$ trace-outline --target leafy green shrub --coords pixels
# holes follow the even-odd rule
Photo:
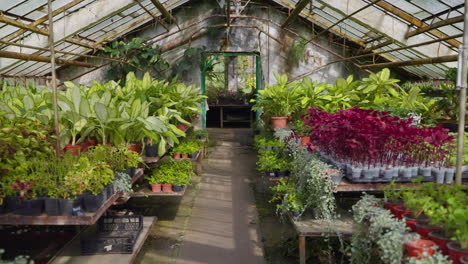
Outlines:
[[[152,174],[144,177],[149,181],[150,184],[164,184],[183,185],[187,185],[190,183],[193,172],[193,164],[189,161],[176,161],[172,160],[163,163],[158,167],[154,169]]]
[[[176,146],[171,150],[171,154],[179,154],[177,153],[184,154],[192,154],[200,150],[200,142],[196,140],[183,140]]]

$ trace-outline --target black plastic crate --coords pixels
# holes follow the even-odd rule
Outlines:
[[[104,254],[133,254],[133,248],[143,228],[143,216],[139,215],[133,215],[131,216],[119,216],[103,217],[99,220],[96,233],[90,236],[81,239],[81,250],[83,255]]]

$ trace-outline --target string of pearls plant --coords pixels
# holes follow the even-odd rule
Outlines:
[[[313,217],[317,219],[336,219],[338,216],[336,212],[336,203],[334,195],[336,187],[327,172],[331,167],[320,159],[316,154],[311,153],[294,137],[294,133],[290,130],[280,129],[275,132],[275,136],[285,142],[292,161],[290,166],[291,172],[289,180],[293,182],[295,186],[292,191],[285,194],[280,208],[296,208],[298,211],[293,212],[295,218],[300,218],[307,209],[313,209]],[[301,206],[292,206],[288,203],[295,202],[290,199],[291,196],[295,196]]]

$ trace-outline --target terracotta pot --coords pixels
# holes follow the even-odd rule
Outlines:
[[[436,243],[441,251],[444,255],[449,255],[449,250],[448,252],[447,244],[452,241],[451,240],[445,236],[443,231],[436,231],[428,234],[428,238]]]
[[[403,217],[405,221],[407,226],[413,231],[411,232],[416,232],[416,226],[414,226],[418,223],[427,224],[429,223],[429,219],[426,217],[421,215],[417,217],[415,216],[411,213],[407,214],[403,214]]]
[[[428,237],[429,233],[437,231],[441,231],[441,228],[430,226],[429,225],[420,223],[416,223],[415,227],[416,229],[416,231],[422,238],[427,239],[428,239]]]
[[[179,153],[175,153],[177,154],[173,154],[173,158],[177,160],[180,160],[181,158],[181,154]]]
[[[162,188],[161,184],[151,184],[150,183],[152,192],[161,192]]]
[[[128,145],[128,149],[138,153],[140,153],[142,149],[141,146],[141,144],[139,143],[129,143]]]
[[[172,192],[172,184],[162,184],[162,191],[166,193],[168,192]]]
[[[468,248],[461,248],[460,244],[456,242],[449,242],[447,245],[448,250],[450,259],[453,261],[453,264],[460,264],[462,263],[461,260],[462,257],[467,257],[468,255]]]
[[[406,214],[412,213],[411,212],[411,211],[405,208],[404,205],[398,205],[400,206],[396,206],[393,208],[394,212],[393,212],[397,219],[403,219],[403,215]]]
[[[304,136],[302,137],[301,138],[301,145],[303,146],[307,146],[307,143],[311,142],[310,141],[310,136]]]
[[[181,130],[184,131],[189,127],[185,124],[178,124],[176,127]]]
[[[434,247],[438,246],[431,240],[420,239],[416,239],[405,243],[406,252],[407,256],[412,257],[416,257],[421,260],[424,256],[424,252],[425,254],[426,252],[427,256],[432,256],[434,253]]]
[[[288,119],[287,117],[271,117],[271,118],[273,129],[282,128],[286,128]]]
[[[65,152],[70,152],[73,154],[71,155],[77,156],[79,155],[81,150],[81,146],[80,145],[76,145],[68,144],[65,147]]]
[[[184,159],[188,159],[189,158],[188,154],[181,154],[181,158]]]

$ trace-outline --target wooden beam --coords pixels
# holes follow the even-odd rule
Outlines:
[[[26,31],[30,31],[39,34],[47,36],[49,36],[49,34],[48,30],[36,27],[37,26],[25,24],[16,20],[12,19],[9,18],[5,16],[0,12],[0,22],[6,23],[6,24],[14,26]],[[70,38],[66,38],[65,41],[76,45],[88,48],[93,49],[93,46],[86,44],[81,41]]]
[[[455,23],[462,22],[464,19],[464,15],[460,15],[462,16],[459,16],[440,21],[427,26],[421,27],[415,30],[409,32],[404,36],[407,38],[409,38],[423,33],[429,31],[443,26],[455,24]]]
[[[20,19],[31,23],[35,21],[33,20],[28,18],[20,15],[16,15],[16,14],[6,11],[1,11],[3,14],[16,19]]]
[[[167,20],[170,23],[176,23],[176,21],[175,17],[172,16],[163,5],[163,4],[160,3],[159,0],[151,0],[151,1],[153,4],[161,13]]]
[[[366,53],[371,51],[374,50],[387,46],[395,42],[393,39],[391,39],[386,41],[385,41],[379,44],[372,46],[368,48],[366,48],[360,53]]]
[[[387,67],[390,68],[395,67],[412,66],[428,64],[441,63],[449,62],[453,62],[458,60],[458,55],[447,55],[449,56],[444,56],[431,58],[427,58],[411,60],[406,61],[394,62],[383,63],[375,64],[362,65],[361,67],[365,69],[370,68],[377,68],[375,67],[383,68]]]
[[[311,0],[299,0],[299,1],[295,6],[293,10],[286,20],[281,26],[283,28],[285,27],[295,19],[302,11],[310,1]]]
[[[382,1],[376,4],[376,5],[393,14],[411,24],[419,28],[426,26],[427,24],[417,18],[402,10],[390,4],[385,1]],[[435,29],[428,31],[432,34],[437,37],[442,38],[448,37],[448,35],[436,29]],[[446,42],[453,46],[458,48],[461,44],[460,42],[454,39],[450,39],[446,41]]]
[[[63,12],[80,3],[84,1],[85,0],[75,0],[59,8],[52,12],[52,16],[55,16]],[[20,35],[26,32],[28,30],[22,29],[19,30],[7,36],[5,40],[7,41],[11,40]],[[48,15],[45,15],[32,23],[31,26],[37,26],[43,23],[48,20]]]
[[[38,55],[21,53],[6,51],[0,50],[0,57],[5,58],[17,59],[21,60],[30,61],[34,61],[50,63],[51,59],[50,57],[42,56]],[[63,60],[61,59],[57,59],[55,60],[57,64],[67,65],[71,65],[90,68],[95,67],[95,65],[93,64],[77,61]]]

